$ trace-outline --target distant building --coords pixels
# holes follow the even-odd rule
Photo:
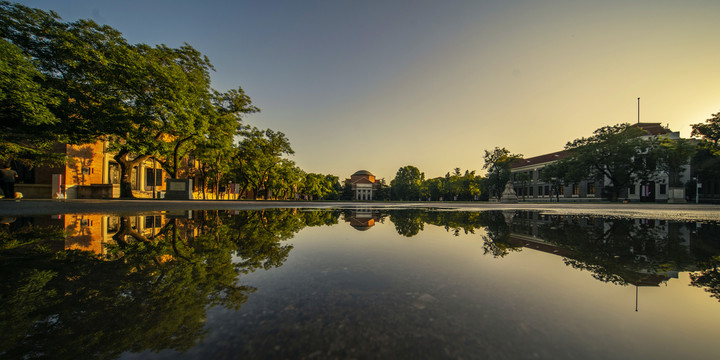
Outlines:
[[[360,170],[350,176],[350,179],[346,179],[346,184],[350,185],[353,195],[352,200],[371,200],[375,199],[375,193],[379,187],[380,183],[373,174],[366,170]]]
[[[542,181],[542,171],[545,166],[569,156],[570,152],[565,150],[520,160],[514,163],[511,168],[511,176],[516,194],[520,199],[553,201],[558,198],[562,201],[569,201],[578,200],[589,201],[602,199],[603,188],[610,184],[609,179],[603,178],[593,179],[589,178],[579,182],[556,188],[551,184]],[[659,171],[647,182],[633,184],[621,192],[621,197],[632,201],[655,202],[666,202],[670,199],[669,188],[669,175],[663,171]],[[673,132],[658,123],[639,123],[632,125],[640,128],[646,132],[645,138],[664,136],[674,139],[679,139],[679,132]],[[529,179],[524,185],[518,181],[519,174],[527,174]],[[689,180],[689,164],[684,170],[681,176],[685,181]]]

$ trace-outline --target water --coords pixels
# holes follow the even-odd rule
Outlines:
[[[513,211],[371,210],[316,210],[280,209],[251,211],[162,212],[132,216],[88,215],[1,219],[2,271],[0,358],[105,359],[362,358],[621,359],[654,358],[719,358],[720,290],[720,226],[713,222],[681,222]]]

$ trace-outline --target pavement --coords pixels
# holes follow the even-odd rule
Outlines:
[[[106,200],[24,200],[0,200],[0,216],[20,216],[95,213],[116,214],[123,215],[169,211],[196,210],[249,210],[279,208],[334,209],[355,209],[362,208],[385,209],[438,209],[446,211],[488,211],[492,210],[507,211],[525,210],[564,215],[582,214],[587,215],[694,221],[720,221],[720,205],[704,204],[612,203],[607,202],[579,203],[564,202],[558,203],[532,203],[524,202],[512,204],[481,202],[370,202],[348,201],[242,201],[220,200],[120,200],[116,199]]]

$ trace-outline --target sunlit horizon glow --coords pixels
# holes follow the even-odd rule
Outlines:
[[[441,176],[457,167],[483,173],[483,150],[499,146],[529,157],[560,150],[570,140],[591,135],[600,126],[637,122],[637,97],[641,97],[640,121],[661,123],[689,138],[690,124],[701,123],[720,110],[720,46],[720,33],[715,28],[720,5],[719,1],[615,1],[589,2],[545,1],[389,1],[227,2],[70,0],[66,1],[28,0],[21,4],[57,12],[66,22],[86,17],[120,30],[131,43],[166,44],[175,48],[186,42],[208,56],[217,70],[212,75],[214,89],[225,90],[242,86],[262,112],[246,118],[249,124],[286,133],[296,154],[290,158],[308,172],[330,173],[345,178],[362,168],[389,182],[400,166],[416,165],[428,178]]]

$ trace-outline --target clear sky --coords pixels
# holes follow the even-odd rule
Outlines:
[[[484,150],[500,146],[529,157],[562,149],[566,142],[590,134],[601,126],[637,121],[637,97],[641,97],[641,122],[659,122],[689,138],[691,124],[703,122],[720,109],[720,31],[717,26],[720,1],[664,0],[543,1],[369,0],[359,1],[269,0],[255,1],[105,0],[25,0],[24,5],[57,12],[66,22],[85,17],[120,30],[131,43],[164,44],[175,48],[186,42],[208,56],[215,67],[213,87],[222,91],[241,86],[263,112],[248,117],[249,124],[286,133],[296,153],[292,158],[305,171],[334,174],[344,178],[363,168],[390,182],[400,166],[415,165],[429,177],[441,176],[455,167],[482,172]]]

